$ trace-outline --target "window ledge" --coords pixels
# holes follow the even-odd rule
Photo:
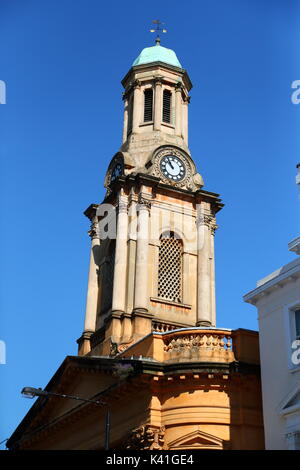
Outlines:
[[[142,122],[139,126],[139,127],[143,127],[149,125],[153,125],[154,123],[154,121],[145,121],[147,122]]]
[[[173,124],[162,121],[161,124],[162,125],[170,128],[175,129],[175,125],[173,125]]]
[[[155,302],[169,305],[183,308],[187,309],[191,309],[193,305],[181,303],[172,301],[165,299],[153,297],[150,297],[150,301],[151,301]]]

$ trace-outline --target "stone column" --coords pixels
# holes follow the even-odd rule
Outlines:
[[[128,211],[129,220],[128,235],[128,262],[127,271],[128,275],[127,294],[127,302],[126,309],[128,312],[132,312],[134,305],[134,288],[135,268],[136,246],[137,220],[137,214],[136,207],[137,203],[135,199],[134,188],[131,188],[130,193],[128,200],[129,204]]]
[[[137,206],[138,216],[138,229],[137,234],[136,257],[135,279],[134,296],[134,313],[148,313],[148,251],[149,235],[149,225],[150,203],[147,199],[139,198],[139,202]]]
[[[211,277],[211,308],[212,326],[216,326],[216,305],[215,284],[215,265],[214,246],[214,242],[215,230],[217,229],[217,225],[215,223],[214,218],[210,226],[210,255]]]
[[[197,250],[198,254],[197,277],[197,326],[212,326],[211,303],[211,277],[210,254],[210,230],[211,216],[204,213],[203,206],[199,204],[197,218]]]
[[[127,250],[128,228],[128,208],[127,199],[120,198],[118,206],[117,232],[115,254],[114,277],[112,308],[112,313],[125,313],[126,291],[127,269]]]
[[[154,110],[154,130],[158,131],[161,129],[162,115],[162,82],[161,78],[156,78],[155,81],[155,89]]]
[[[128,128],[128,98],[127,94],[124,93],[123,97],[124,103],[124,114],[123,133],[122,143],[126,142],[127,138]]]
[[[100,241],[98,231],[98,217],[95,215],[92,220],[91,228],[89,232],[91,239],[90,266],[89,267],[88,284],[84,330],[82,337],[78,340],[79,348],[79,355],[84,355],[91,351],[90,339],[91,335],[95,332],[98,301],[98,273],[99,265],[98,267],[99,259]]]
[[[183,274],[183,282],[182,289],[183,293],[182,300],[183,303],[187,304],[191,303],[190,300],[190,295],[189,286],[190,282],[189,275],[189,253],[188,253],[184,251],[182,256],[183,258],[183,270],[182,268]]]
[[[182,86],[181,83],[178,83],[175,88],[175,134],[180,137],[181,137],[182,133],[182,111],[183,113],[182,104],[181,90]]]
[[[134,89],[133,110],[133,115],[132,130],[133,134],[138,132],[141,118],[141,88],[140,83],[137,79],[134,83]]]

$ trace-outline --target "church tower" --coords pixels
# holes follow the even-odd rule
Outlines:
[[[214,239],[217,212],[223,207],[217,194],[206,190],[188,147],[188,117],[189,95],[192,85],[188,75],[172,50],[162,47],[158,38],[156,44],[143,50],[123,79],[124,119],[122,145],[109,163],[104,182],[106,193],[102,204],[91,204],[84,213],[91,220],[91,249],[84,331],[78,341],[78,356],[67,356],[44,390],[38,390],[39,397],[6,444],[10,449],[89,450],[110,449],[121,450],[264,449],[260,378],[258,332],[242,329],[216,328],[214,256]]]
[[[173,50],[163,47],[158,36],[155,46],[144,48],[122,80],[124,108],[123,137],[121,147],[111,160],[105,178],[106,196],[101,205],[93,204],[84,213],[92,222],[90,233],[92,241],[85,324],[83,335],[79,340],[79,354],[114,354],[122,351],[152,331],[164,332],[184,327],[216,326],[214,255],[215,214],[223,207],[218,195],[203,189],[204,182],[197,170],[188,146],[188,110],[192,85],[187,72],[182,66]]]

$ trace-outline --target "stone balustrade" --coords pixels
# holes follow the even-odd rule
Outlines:
[[[153,321],[152,327],[152,331],[154,332],[158,332],[163,333],[168,332],[179,328],[177,326],[163,322],[159,322]]]
[[[227,329],[200,327],[181,328],[173,329],[176,327],[170,323],[153,322],[153,332],[145,336],[142,340],[135,343],[127,343],[120,353],[121,347],[119,350],[120,357],[129,357],[136,356],[151,357],[156,361],[164,363],[187,362],[212,363],[221,363],[240,362],[259,365],[259,347],[258,332],[244,329],[231,330]]]
[[[223,362],[228,363],[236,360],[233,349],[232,335],[231,330],[203,329],[192,330],[188,331],[186,329],[182,331],[178,330],[170,333],[163,336],[164,346],[164,362],[184,362],[188,361],[215,362]]]

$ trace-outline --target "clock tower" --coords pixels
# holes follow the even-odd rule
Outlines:
[[[93,204],[84,212],[91,222],[90,236],[92,240],[86,312],[84,332],[79,340],[79,354],[116,355],[153,331],[165,332],[186,327],[214,327],[216,323],[214,257],[214,237],[216,226],[215,214],[223,207],[217,194],[203,189],[204,182],[196,167],[188,146],[188,110],[192,85],[187,72],[182,66],[173,50],[162,47],[158,37],[154,46],[143,49],[122,81],[123,88],[124,116],[122,145],[109,163],[104,182],[106,193],[104,201],[100,204]]]
[[[256,449],[264,449],[258,339],[258,332],[242,329],[216,328],[214,256],[214,239],[217,212],[223,207],[218,195],[206,189],[188,147],[188,117],[189,95],[192,85],[187,73],[178,60],[174,51],[161,46],[158,38],[155,45],[144,49],[133,63],[123,80],[124,120],[122,145],[109,163],[104,182],[106,193],[102,203],[90,205],[84,213],[90,220],[91,249],[84,331],[78,341],[78,356],[67,356],[44,390],[38,390],[39,398],[7,442],[8,449],[81,450],[135,450]]]

